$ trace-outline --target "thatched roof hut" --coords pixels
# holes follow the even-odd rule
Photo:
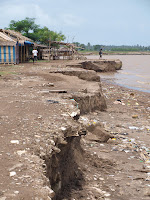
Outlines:
[[[4,33],[2,32],[0,32],[0,63],[16,63],[16,54],[15,49],[16,45],[16,41],[14,40],[10,37]]]
[[[49,46],[46,48],[41,51],[43,51],[42,54],[42,58],[47,60],[54,59],[61,59],[59,58],[68,59],[73,59],[73,56],[78,54],[77,49],[76,51],[76,46],[74,44],[65,42],[57,41],[49,41]]]
[[[32,56],[32,52],[29,48],[33,46],[38,46],[38,44],[34,43],[31,39],[24,36],[20,33],[13,30],[8,30],[0,29],[0,63],[15,63],[24,62],[28,60]]]
[[[7,45],[11,46],[15,46],[16,42],[17,41],[15,41],[11,38],[5,34],[1,32],[0,33],[0,46],[9,46]]]
[[[17,41],[22,44],[27,41],[32,42],[30,43],[34,44],[32,40],[31,39],[24,36],[19,32],[13,31],[15,30],[10,30],[0,29],[0,32],[4,34],[10,38],[14,41],[16,41],[17,43]]]

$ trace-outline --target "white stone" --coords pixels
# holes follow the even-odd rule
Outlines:
[[[111,196],[109,193],[105,193],[104,196],[108,197]]]
[[[67,129],[65,127],[61,127],[61,130],[64,131]]]
[[[19,191],[14,191],[15,194],[19,194]]]
[[[19,140],[11,140],[10,142],[13,144],[19,144]]]
[[[27,152],[25,150],[21,150],[17,151],[17,153],[20,157],[23,153],[24,154]]]
[[[11,174],[10,175],[11,177],[16,175],[16,173],[17,172],[13,171],[9,173]]]

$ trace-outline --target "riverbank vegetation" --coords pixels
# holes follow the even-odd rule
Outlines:
[[[131,45],[123,45],[119,46],[111,45],[105,45],[101,44],[93,45],[89,43],[87,45],[78,43],[78,42],[73,43],[78,47],[79,51],[86,52],[91,52],[95,54],[96,53],[97,55],[97,53],[102,47],[103,51],[103,52],[111,54],[112,53],[116,53],[120,52],[124,53],[133,52],[150,52],[150,46],[147,47],[143,46],[136,44],[138,45],[129,46]]]

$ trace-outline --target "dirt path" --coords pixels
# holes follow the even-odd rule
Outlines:
[[[50,67],[48,63],[44,63],[33,65],[29,64],[10,67],[2,66],[0,68],[1,75],[0,80],[0,138],[0,164],[0,200],[47,199],[51,199],[47,196],[53,196],[53,192],[49,188],[49,180],[45,177],[46,172],[45,163],[42,157],[46,144],[53,145],[55,136],[54,132],[68,123],[68,118],[63,114],[70,111],[70,101],[62,94],[51,94],[46,91],[51,89],[50,83],[54,83],[54,88],[59,90],[64,89],[68,91],[68,95],[77,91],[86,89],[87,87],[96,89],[95,83],[81,80],[76,77],[65,76],[61,74],[49,74],[49,69],[55,67],[60,63],[52,63]],[[78,158],[76,161],[82,175],[82,179],[77,182],[74,187],[67,186],[72,189],[69,193],[65,190],[58,199],[82,199],[99,199],[112,200],[141,199],[145,200],[150,199],[150,164],[149,155],[150,151],[149,147],[150,127],[150,96],[149,94],[126,89],[118,86],[110,85],[103,81],[102,87],[108,107],[106,112],[96,111],[86,115],[82,115],[79,120],[83,123],[91,123],[95,124],[100,123],[103,128],[113,135],[114,139],[109,139],[107,143],[100,143],[93,140],[87,136],[81,136],[81,146],[83,149],[82,153],[76,152]]]

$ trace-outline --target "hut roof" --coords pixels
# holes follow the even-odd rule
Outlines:
[[[72,52],[72,49],[65,47],[60,47],[58,50],[58,51],[63,52]]]
[[[7,29],[9,30],[1,29],[0,28],[0,32],[1,32],[7,35],[13,39],[13,40],[17,41],[21,40],[26,41],[31,41],[32,43],[32,40],[31,39],[24,36],[19,32],[13,31],[15,30],[11,30]]]
[[[1,32],[0,33],[0,44],[1,46],[5,46],[9,45],[10,46],[14,46],[16,43],[17,42],[5,34]]]
[[[7,37],[13,40],[13,42],[14,40],[16,44],[17,40],[20,44],[24,44],[23,45],[28,43],[29,44],[28,42],[32,42],[31,43],[35,45],[33,46],[44,48],[48,47],[46,45],[38,44],[34,42],[29,38],[25,36],[24,36],[19,32],[17,32],[13,30],[7,29],[9,30],[1,29],[0,28],[0,33],[2,33]]]
[[[75,45],[71,43],[68,43],[56,41],[51,41],[52,44],[56,44],[63,45],[70,47],[75,47]]]
[[[19,32],[13,31],[15,30],[10,30],[0,29],[0,34],[3,35],[3,42],[7,40],[8,41],[10,42],[11,41],[15,42],[16,45],[17,40],[20,44],[24,45],[26,43],[34,44],[34,45],[38,46],[37,44],[33,42],[30,38],[24,36]]]
[[[1,32],[0,33],[0,37],[4,39],[4,40],[11,41],[15,41],[13,39],[9,37],[5,34]]]

